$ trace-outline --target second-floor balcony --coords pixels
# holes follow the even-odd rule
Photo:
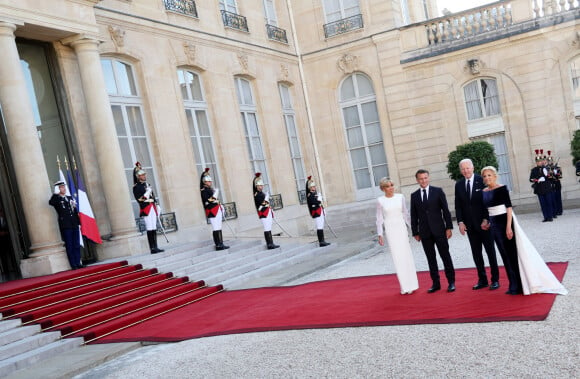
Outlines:
[[[286,31],[285,29],[282,29],[275,26],[274,25],[266,24],[266,28],[267,34],[269,39],[287,44],[288,42]]]
[[[221,10],[222,18],[224,26],[242,31],[249,32],[246,17],[241,15],[223,10]]]
[[[401,41],[403,53],[402,62],[408,62],[497,40],[561,23],[580,19],[580,0],[504,0],[494,2],[474,8],[407,26],[401,29]]]
[[[354,16],[346,18],[333,22],[324,25],[324,29],[325,37],[328,38],[336,35],[345,33],[354,30],[358,29],[362,29],[364,25],[363,22],[362,16],[363,15],[359,14]]]
[[[163,0],[165,7],[165,9],[171,11],[183,14],[197,18],[198,16],[195,1],[193,0]]]

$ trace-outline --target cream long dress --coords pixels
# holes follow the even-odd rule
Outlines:
[[[376,222],[378,235],[383,235],[383,224],[387,242],[391,253],[402,294],[409,293],[418,289],[418,281],[415,264],[410,245],[407,225],[410,225],[410,217],[405,200],[404,195],[395,193],[391,198],[382,196],[377,199]]]

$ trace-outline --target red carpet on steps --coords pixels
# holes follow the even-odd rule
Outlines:
[[[501,266],[501,289],[494,291],[484,289],[476,291],[470,289],[478,277],[474,268],[456,270],[456,292],[448,293],[444,290],[428,295],[425,290],[431,285],[428,272],[419,272],[420,289],[411,295],[400,295],[396,275],[386,275],[348,278],[315,282],[291,287],[279,287],[226,291],[128,328],[105,336],[94,343],[105,343],[129,341],[177,341],[208,336],[262,331],[365,326],[510,321],[527,320],[536,321],[543,320],[548,316],[556,295],[542,294],[527,296],[506,295],[507,282],[504,271]],[[548,264],[555,275],[562,281],[568,262]]]

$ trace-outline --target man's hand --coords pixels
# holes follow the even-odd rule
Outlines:
[[[416,236],[412,236],[417,240],[415,241],[421,241],[421,239],[419,235],[414,235]]]
[[[382,235],[379,235],[378,238],[378,242],[380,246],[384,246],[384,240]]]
[[[459,230],[461,234],[461,235],[465,235],[465,233],[467,230],[467,229],[464,223],[462,222],[460,222],[459,225]]]
[[[446,235],[447,239],[450,239],[452,236],[452,230],[450,229],[446,229]]]

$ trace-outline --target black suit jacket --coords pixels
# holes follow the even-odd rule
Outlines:
[[[428,200],[424,203],[421,198],[421,188],[411,194],[411,226],[413,236],[419,235],[422,238],[426,238],[432,235],[440,237],[446,235],[446,229],[453,229],[452,221],[444,191],[440,187],[429,186]]]
[[[466,179],[464,178],[456,182],[455,189],[455,204],[456,218],[458,223],[463,222],[469,231],[480,227],[483,219],[489,219],[488,209],[483,205],[483,191],[484,186],[482,176],[475,174],[472,177],[473,181],[471,199],[468,198],[466,190]]]

